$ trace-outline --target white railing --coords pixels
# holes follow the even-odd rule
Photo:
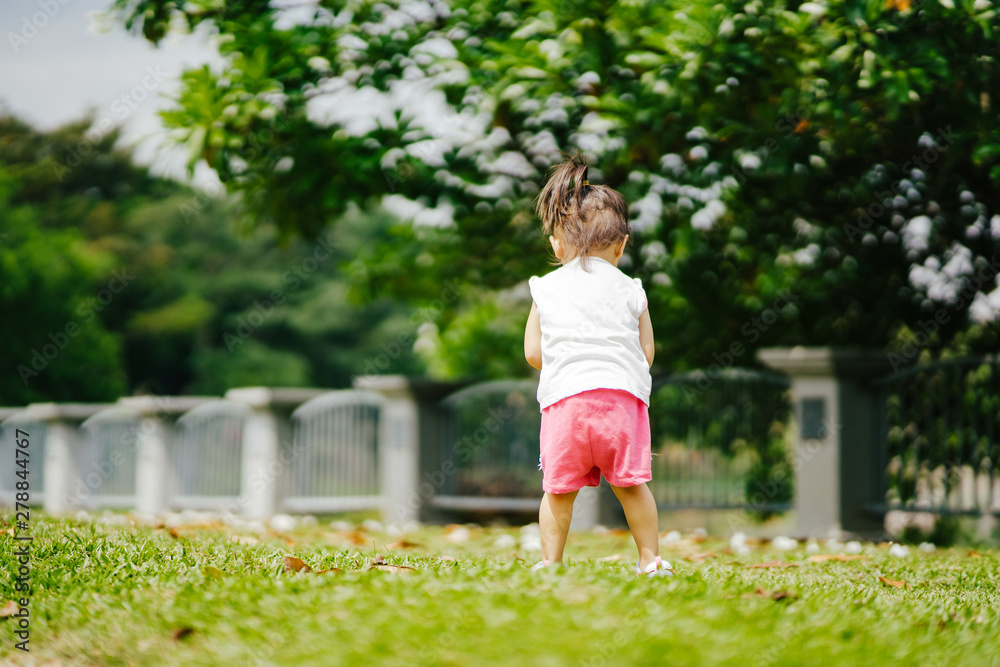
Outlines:
[[[383,504],[379,449],[380,420],[384,399],[376,394],[359,391],[330,392],[315,398],[296,409],[292,416],[293,435],[291,445],[284,453],[290,462],[290,472],[283,507],[287,512],[330,512],[377,508]]]
[[[130,508],[149,513],[195,509],[262,519],[279,511],[316,513],[381,508],[386,519],[403,521],[415,518],[418,507],[402,500],[417,478],[412,422],[412,395],[383,396],[375,391],[247,388],[228,391],[225,397],[127,397],[114,404],[36,404],[21,408],[0,408],[0,505],[13,506],[17,497],[16,429],[29,433],[30,502],[53,514],[104,508]],[[394,458],[380,456],[386,446],[400,454]],[[386,437],[408,441],[385,445]]]

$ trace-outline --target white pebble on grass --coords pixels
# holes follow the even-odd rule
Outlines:
[[[923,542],[918,547],[921,552],[926,553],[932,553],[936,551],[936,546],[932,543],[927,542]]]
[[[383,532],[383,524],[377,520],[371,519],[367,519],[361,523],[361,528],[369,532]]]
[[[335,520],[330,522],[329,527],[334,530],[347,532],[354,530],[354,524],[348,521],[342,520]]]
[[[746,535],[741,532],[736,532],[731,536],[730,541],[730,548],[736,551],[742,547],[746,547]]]
[[[455,543],[463,543],[468,541],[471,536],[471,531],[467,528],[463,526],[460,526],[448,533],[445,538],[448,542]]]
[[[517,543],[516,539],[511,534],[502,534],[494,541],[493,546],[499,549],[511,549],[515,547]]]
[[[788,551],[797,548],[798,542],[793,538],[782,536],[777,536],[772,541],[772,546],[776,549],[782,551]]]
[[[525,551],[541,551],[542,549],[541,539],[537,536],[527,536],[522,538],[520,548]]]
[[[850,541],[846,543],[844,550],[849,554],[860,554],[862,551],[862,544],[858,541]]]
[[[910,553],[908,546],[897,544],[892,544],[889,548],[889,555],[896,557],[909,557]]]
[[[279,532],[285,532],[293,530],[295,528],[296,524],[295,518],[287,514],[276,514],[269,519],[269,524],[272,529]]]
[[[814,554],[820,551],[820,547],[818,543],[814,539],[810,539],[807,543],[805,548],[806,552],[810,554]]]
[[[660,544],[666,546],[667,546],[679,543],[682,539],[681,533],[676,530],[671,530],[665,535],[660,539]]]

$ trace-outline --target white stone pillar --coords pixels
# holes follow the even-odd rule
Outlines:
[[[797,434],[793,463],[795,474],[795,506],[798,535],[821,537],[843,534],[873,536],[883,532],[883,518],[871,508],[878,485],[876,465],[881,444],[877,439],[874,421],[877,417],[876,394],[870,388],[869,380],[891,371],[885,352],[873,350],[793,347],[758,350],[758,357],[764,364],[790,375]]]
[[[76,495],[83,487],[77,452],[80,442],[79,428],[83,421],[109,406],[105,404],[70,404],[40,403],[27,406],[23,414],[26,420],[45,423],[45,461],[32,461],[32,466],[43,465],[45,474],[43,508],[48,514],[62,514],[78,508],[81,499]]]
[[[419,411],[417,401],[409,381],[406,377],[398,375],[388,376],[364,376],[357,378],[354,384],[357,389],[375,392],[387,399],[381,415],[379,450],[379,461],[382,490],[382,510],[383,520],[390,523],[399,523],[418,519],[422,504],[430,499],[427,493],[422,494],[419,485]]]
[[[80,480],[74,453],[79,440],[77,428],[63,421],[48,421],[46,425],[45,438],[45,483],[44,508],[46,512],[52,515],[62,514],[71,509],[73,490]]]
[[[242,470],[240,503],[243,514],[249,518],[264,519],[276,513],[284,493],[287,464],[281,455],[283,443],[287,443],[290,451],[291,429],[289,419],[292,411],[305,402],[330,390],[306,388],[279,388],[251,387],[228,390],[225,399],[248,405],[252,411],[243,428]]]
[[[171,453],[175,435],[177,419],[186,412],[198,406],[219,399],[212,397],[133,396],[119,399],[118,404],[135,410],[141,415],[137,437],[136,478],[136,511],[156,514],[167,510],[171,490],[174,484],[174,471]]]

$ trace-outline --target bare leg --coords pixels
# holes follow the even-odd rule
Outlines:
[[[572,516],[573,503],[579,491],[575,491],[567,494],[557,494],[545,493],[540,505],[539,518],[540,533],[544,558],[547,563],[561,563]]]
[[[611,487],[621,503],[638,550],[640,568],[644,568],[659,555],[658,544],[658,515],[655,501],[646,483],[637,486],[625,487]]]

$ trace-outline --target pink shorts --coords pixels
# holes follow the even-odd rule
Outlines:
[[[651,440],[647,406],[642,400],[623,390],[597,389],[573,395],[543,409],[541,418],[540,441],[540,464],[543,471],[543,490],[549,493],[570,493],[586,486],[598,486],[602,473],[611,485],[619,487],[635,486],[651,480]]]

